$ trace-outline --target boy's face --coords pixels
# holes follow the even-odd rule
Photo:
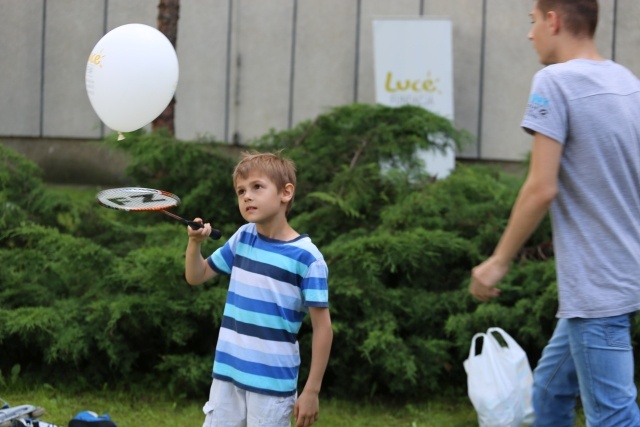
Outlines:
[[[260,171],[253,171],[245,178],[241,177],[237,177],[235,187],[240,213],[246,221],[258,224],[268,224],[274,219],[281,215],[285,217],[287,203],[290,199],[287,195],[287,191],[278,191],[276,184]]]

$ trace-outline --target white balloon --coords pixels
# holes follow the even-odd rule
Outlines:
[[[98,116],[108,127],[119,132],[130,132],[141,128],[150,123],[160,115],[170,102],[176,90],[179,73],[178,59],[172,44],[161,32],[154,28],[143,24],[126,24],[112,30],[102,37],[93,49],[89,57],[85,77],[86,89],[92,106]]]

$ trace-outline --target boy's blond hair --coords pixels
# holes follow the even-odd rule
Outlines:
[[[241,153],[241,159],[234,169],[233,176],[234,188],[238,178],[247,178],[251,172],[258,171],[265,174],[276,186],[278,192],[283,191],[286,184],[292,184],[295,190],[296,182],[296,168],[294,162],[281,156],[281,152],[269,153],[261,153],[254,151],[250,152],[246,151]],[[292,207],[294,198],[293,196],[287,205],[286,212],[288,214]]]

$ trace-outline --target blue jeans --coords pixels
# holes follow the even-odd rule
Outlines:
[[[631,313],[619,316],[604,318],[586,319],[576,318],[559,320],[551,340],[545,348],[533,375],[534,379],[532,399],[535,413],[535,426],[554,427],[573,426],[575,418],[574,408],[579,395],[581,399],[588,427],[609,427],[640,426],[640,411],[636,402],[637,391],[634,382],[634,362],[630,336]]]

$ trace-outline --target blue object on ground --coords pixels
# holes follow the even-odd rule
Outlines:
[[[69,423],[68,427],[118,427],[111,419],[109,415],[105,414],[99,416],[99,415],[91,411],[82,411],[75,416]]]

